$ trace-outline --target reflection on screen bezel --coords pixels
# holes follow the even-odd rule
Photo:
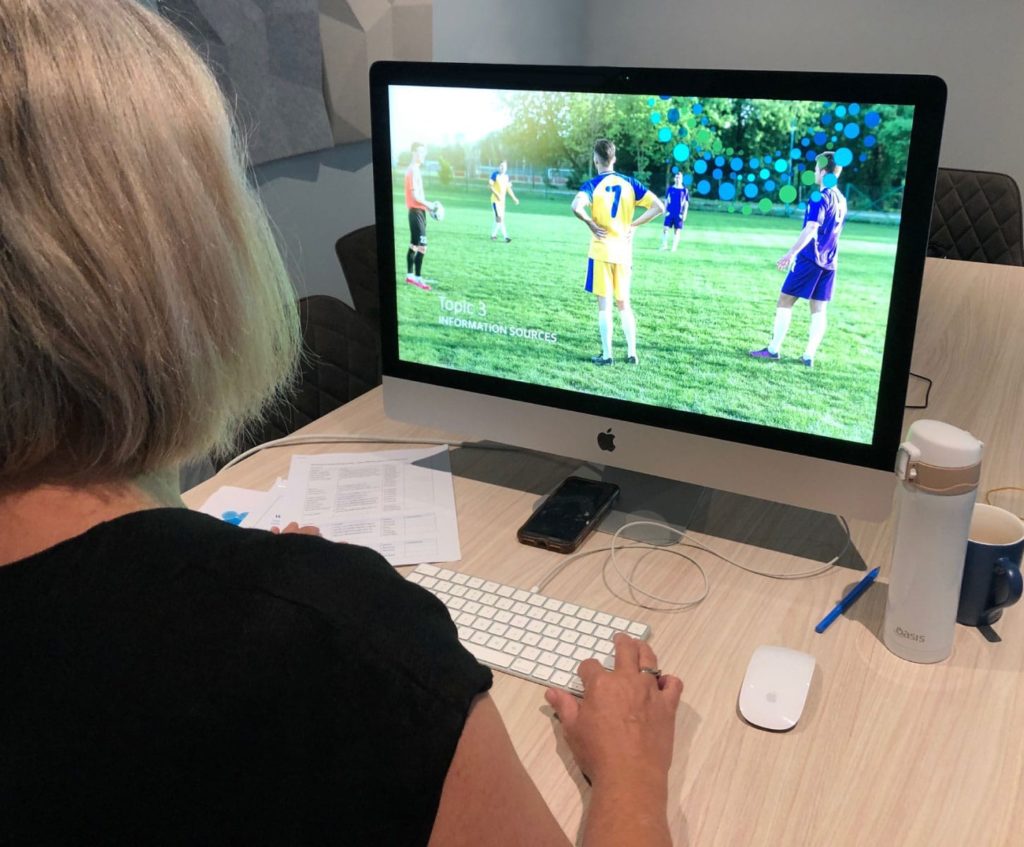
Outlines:
[[[483,65],[405,62],[377,62],[370,70],[375,201],[381,305],[382,359],[384,375],[559,408],[883,470],[890,468],[901,437],[903,409],[927,243],[946,94],[944,81],[934,76],[792,72]],[[704,96],[905,104],[915,107],[872,443],[864,444],[750,423],[650,406],[400,360],[398,346],[394,221],[392,201],[392,159],[388,89],[392,85],[642,94],[665,91]]]

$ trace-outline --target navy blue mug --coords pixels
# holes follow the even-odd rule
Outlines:
[[[1020,599],[1024,587],[1020,570],[1024,551],[1024,523],[1015,515],[1003,509],[985,504],[975,504],[969,535],[957,617],[959,623],[972,626],[990,625],[1000,619],[1004,608],[1012,605]]]

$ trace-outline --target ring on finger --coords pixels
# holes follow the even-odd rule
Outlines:
[[[645,666],[639,669],[640,672],[652,675],[656,678],[660,678],[661,674],[661,669]]]

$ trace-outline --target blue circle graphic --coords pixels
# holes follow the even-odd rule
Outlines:
[[[668,121],[672,123],[677,123],[679,119],[680,115],[678,108],[673,107],[668,110],[667,117]]]
[[[842,147],[835,151],[835,163],[842,167],[848,166],[853,160],[853,153],[848,147]]]
[[[758,189],[756,185],[752,183],[748,183],[744,188],[744,195],[748,198],[755,198],[758,193]]]
[[[722,179],[723,171],[719,168],[715,168],[712,173],[712,177],[717,180]]]
[[[760,162],[758,158],[752,157],[749,161],[749,166],[752,170],[756,170],[760,166]]]
[[[736,195],[736,188],[730,183],[726,182],[719,185],[719,198],[724,201],[729,201],[734,199]]]
[[[848,108],[848,114],[856,116],[860,111],[860,105],[857,103],[851,103]]]
[[[710,190],[710,183],[706,180],[702,180],[697,184],[697,189],[698,193],[703,194],[707,194]]]
[[[687,160],[690,154],[690,149],[686,144],[678,143],[673,150],[673,157],[680,162]]]
[[[837,179],[834,173],[826,173],[822,178],[822,184],[824,188],[829,188],[834,187],[837,183]]]
[[[864,146],[869,148],[874,146],[876,142],[876,139],[874,135],[866,135],[863,140]]]
[[[661,142],[667,142],[671,139],[672,135],[671,129],[664,127],[658,130],[658,140]]]
[[[707,170],[708,166],[706,161],[702,159],[697,159],[694,164],[694,171],[699,174],[704,174]]]
[[[864,118],[864,124],[869,128],[875,128],[880,124],[881,120],[880,114],[874,111],[871,111],[866,114]]]
[[[830,126],[833,120],[833,115],[829,111],[821,116],[820,121],[821,125],[826,127]]]
[[[846,137],[852,139],[857,137],[860,133],[860,128],[858,124],[854,123],[849,123],[844,127],[843,133]]]
[[[816,202],[820,201],[821,197],[821,193],[817,190],[816,190],[811,193],[810,198],[811,201]]]
[[[834,109],[836,117],[845,117],[847,110],[845,106],[839,105]]]
[[[717,156],[715,159],[715,164],[720,167],[724,165],[726,159],[722,156]]]
[[[759,176],[762,180],[767,179],[770,175],[770,171],[766,168],[762,168],[759,172]]]
[[[827,136],[824,132],[819,131],[814,134],[813,139],[815,144],[820,145],[824,144],[826,140]]]
[[[699,103],[693,104],[692,110],[695,115],[701,114],[703,110],[703,106]]]
[[[744,164],[742,159],[738,157],[735,157],[730,160],[730,166],[733,171],[738,172],[742,170]]]
[[[775,190],[776,185],[774,181],[769,179],[764,182],[763,188],[767,192],[771,192]]]
[[[780,158],[775,161],[773,166],[776,172],[780,173],[784,173],[787,169],[788,165],[786,160]]]

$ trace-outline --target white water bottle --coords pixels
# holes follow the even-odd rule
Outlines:
[[[940,662],[951,654],[970,524],[980,476],[982,443],[968,432],[938,421],[920,420],[913,423],[897,454],[896,473],[900,481],[896,496],[896,529],[882,639],[889,650],[904,659],[924,663]]]

